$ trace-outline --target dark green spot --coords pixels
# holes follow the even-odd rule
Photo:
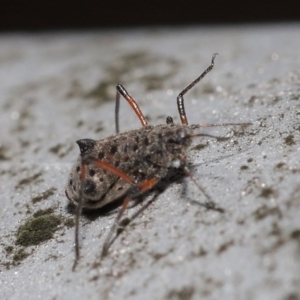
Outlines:
[[[51,214],[49,215],[42,215],[35,218],[31,218],[26,221],[24,225],[21,225],[17,231],[17,235],[16,244],[21,245],[26,247],[32,245],[37,245],[53,237],[53,233],[58,229],[58,226],[61,222],[60,218],[55,215]]]
[[[7,246],[6,248],[5,246],[5,250],[8,254],[12,253],[13,249],[13,247],[11,246]]]
[[[51,208],[45,209],[43,209],[39,210],[33,214],[34,219],[35,218],[45,215],[49,215],[53,213],[54,211],[54,209],[50,207]]]
[[[33,199],[32,197],[32,202],[34,203],[39,202],[39,201],[48,199],[49,197],[55,194],[56,188],[51,188],[47,190],[39,195],[34,197]]]
[[[30,254],[24,251],[26,250],[23,248],[20,249],[14,254],[13,259],[14,263],[19,262],[22,260],[23,260],[29,256]]]

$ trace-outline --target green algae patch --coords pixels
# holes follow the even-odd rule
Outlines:
[[[61,219],[57,216],[53,214],[49,214],[47,215],[40,215],[34,218],[31,218],[26,221],[24,225],[21,225],[17,231],[17,235],[16,244],[26,247],[33,245],[37,245],[43,242],[52,238],[54,233],[58,228],[61,223]]]

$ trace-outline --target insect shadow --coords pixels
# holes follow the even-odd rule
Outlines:
[[[193,176],[191,165],[186,156],[187,151],[195,137],[206,137],[224,141],[224,138],[204,133],[198,133],[194,130],[211,127],[230,126],[247,126],[252,123],[237,123],[199,124],[189,125],[185,111],[183,96],[190,90],[209,72],[213,69],[216,55],[214,54],[210,65],[205,71],[183,90],[179,94],[177,98],[177,105],[181,124],[175,124],[170,116],[166,118],[166,124],[151,126],[143,114],[136,102],[121,84],[117,85],[115,114],[116,134],[98,141],[87,139],[82,139],[77,141],[81,153],[71,171],[65,192],[68,199],[76,206],[75,223],[75,258],[73,269],[74,271],[80,258],[79,247],[79,219],[83,212],[87,216],[87,210],[95,210],[90,216],[97,216],[96,211],[101,211],[99,215],[105,214],[106,209],[112,209],[121,204],[120,209],[103,245],[102,256],[106,255],[112,243],[121,231],[120,226],[126,224],[120,220],[127,208],[140,202],[153,191],[153,195],[131,219],[136,217],[144,210],[173,182],[185,182],[184,178],[188,176],[208,200],[202,206],[223,212],[223,209],[217,207],[204,189]],[[119,133],[119,109],[121,96],[128,102],[138,117],[142,125],[140,129]],[[183,194],[187,191],[183,183]]]
[[[128,218],[122,222],[122,226],[125,227],[130,223],[151,204],[157,199],[159,195],[163,193],[169,186],[173,184],[177,184],[181,185],[182,189],[180,194],[180,198],[186,200],[190,203],[203,207],[209,210],[214,210],[222,213],[226,210],[217,205],[214,201],[211,200],[203,202],[193,199],[186,199],[187,189],[187,178],[184,170],[176,168],[169,168],[166,177],[161,180],[156,186],[142,194],[133,199],[132,198],[132,202],[128,207],[129,209],[133,208],[144,203],[144,205],[130,217],[130,222],[128,222]],[[108,216],[112,215],[117,213],[124,200],[124,196],[100,208],[94,209],[83,208],[81,215],[90,221],[94,221],[101,217]],[[68,213],[75,215],[76,213],[77,206],[70,202],[69,201],[66,208]],[[154,196],[145,203],[144,202],[150,195]],[[199,166],[202,164],[198,164],[188,167],[192,168],[195,166]]]

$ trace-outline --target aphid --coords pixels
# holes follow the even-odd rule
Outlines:
[[[247,125],[251,123],[229,123],[202,125],[189,125],[185,112],[183,96],[199,82],[214,66],[214,61],[217,54],[213,54],[210,66],[178,95],[177,102],[181,124],[174,124],[172,117],[167,117],[166,124],[154,126],[149,125],[138,105],[121,84],[117,85],[115,117],[116,129],[116,134],[98,141],[87,139],[77,140],[80,150],[80,156],[71,171],[65,192],[68,199],[77,206],[76,216],[75,243],[76,255],[73,268],[74,270],[79,259],[79,243],[78,239],[79,225],[79,218],[83,208],[92,209],[97,209],[118,200],[123,200],[122,206],[104,244],[102,253],[106,253],[111,243],[111,239],[129,202],[153,188],[166,177],[170,168],[178,168],[188,175],[207,197],[205,192],[192,176],[186,161],[186,152],[194,137],[204,136],[217,138],[208,134],[194,133],[194,129],[217,126],[240,125]],[[124,97],[137,115],[142,125],[140,129],[119,133],[119,108],[120,96]]]

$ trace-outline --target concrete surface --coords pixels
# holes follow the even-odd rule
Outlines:
[[[293,300],[300,299],[300,86],[300,24],[239,27],[204,27],[194,28],[40,34],[0,35],[0,94],[1,116],[0,165],[1,195],[0,226],[1,230],[0,281],[0,299],[252,299]],[[117,213],[83,215],[80,221],[81,259],[75,273],[71,270],[74,258],[74,236],[73,215],[68,209],[64,189],[69,171],[80,151],[74,141],[81,138],[99,139],[114,134],[114,111],[115,83],[123,83],[139,104],[151,124],[164,123],[167,115],[173,116],[175,121],[179,122],[176,103],[176,95],[210,64],[211,57],[214,52],[219,52],[213,71],[185,97],[189,123],[254,122],[250,127],[221,127],[198,131],[228,137],[223,142],[205,138],[197,138],[189,153],[189,159],[194,167],[194,176],[218,206],[224,209],[223,213],[200,206],[207,200],[189,178],[172,182],[156,201],[128,226],[113,243],[106,258],[99,260],[100,248]],[[121,131],[138,128],[140,123],[125,101],[121,101]],[[131,217],[141,206],[136,206],[128,211],[124,217]]]

